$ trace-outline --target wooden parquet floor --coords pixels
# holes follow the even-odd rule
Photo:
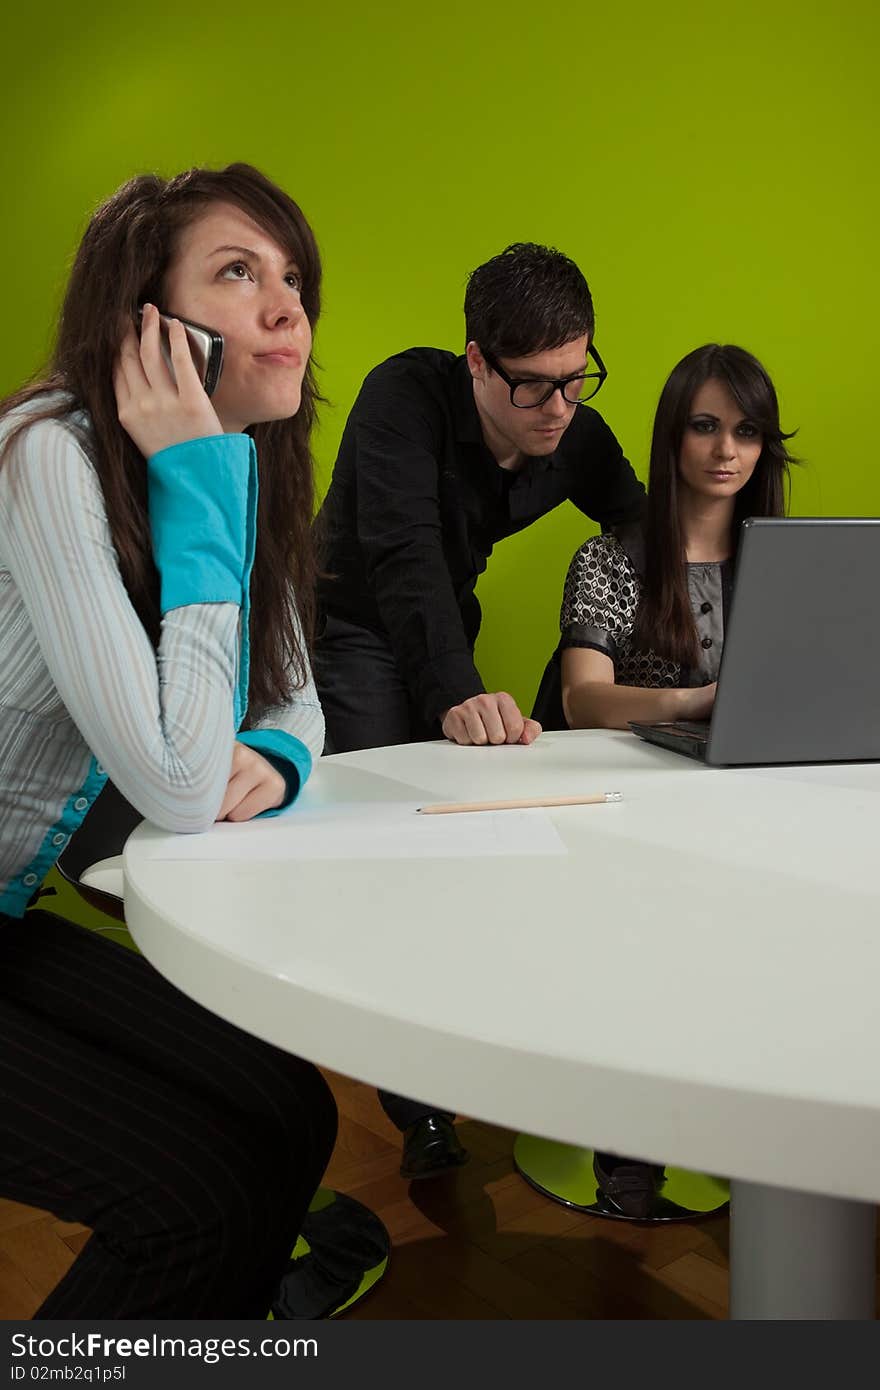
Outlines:
[[[469,1164],[448,1177],[408,1185],[399,1177],[400,1137],[383,1113],[372,1087],[328,1073],[340,1110],[339,1138],[325,1182],[367,1204],[384,1222],[394,1243],[386,1276],[366,1298],[344,1315],[349,1319],[713,1319],[726,1318],[728,1289],[728,1221],[726,1215],[663,1227],[617,1223],[571,1211],[534,1191],[516,1173],[512,1160],[513,1133],[473,1120],[459,1120],[459,1133],[472,1156]],[[45,1212],[0,1200],[0,1319],[29,1318],[90,1236],[85,1227],[60,1221]]]

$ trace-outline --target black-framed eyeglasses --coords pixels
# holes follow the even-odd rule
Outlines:
[[[544,405],[558,389],[568,404],[578,404],[583,403],[595,396],[603,384],[608,373],[600,356],[591,343],[587,355],[597,367],[596,371],[554,380],[548,379],[512,378],[493,355],[481,349],[485,360],[510,389],[511,402],[515,407],[525,409]]]

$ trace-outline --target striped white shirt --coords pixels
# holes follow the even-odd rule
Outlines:
[[[86,450],[88,420],[80,416],[35,424],[18,437],[0,468],[0,910],[18,915],[79,824],[108,776],[143,816],[168,830],[190,833],[208,828],[219,810],[229,776],[234,739],[233,706],[239,663],[239,605],[231,602],[190,603],[164,614],[158,651],[154,649],[123,586],[98,478]],[[323,747],[324,721],[311,673],[307,682],[284,707],[266,713],[258,727],[282,730],[300,740],[316,758]],[[0,445],[20,415],[15,411],[0,422]]]

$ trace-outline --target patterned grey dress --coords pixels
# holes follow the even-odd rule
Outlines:
[[[697,668],[685,668],[652,651],[639,651],[631,640],[642,592],[643,546],[639,530],[623,527],[617,535],[605,534],[588,540],[575,553],[567,575],[560,617],[561,638],[559,648],[589,648],[603,653],[613,661],[617,684],[646,688],[698,686],[717,680],[724,637],[724,618],[732,583],[732,562],[688,564],[688,586],[700,647],[700,659]]]

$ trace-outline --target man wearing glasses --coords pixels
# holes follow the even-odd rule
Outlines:
[[[317,523],[325,577],[318,587],[324,626],[317,645],[316,675],[328,731],[328,750],[339,752],[444,736],[460,744],[531,743],[541,730],[504,692],[486,693],[472,656],[482,614],[474,590],[495,542],[514,534],[568,499],[605,528],[640,517],[645,493],[602,416],[583,404],[598,392],[607,373],[592,343],[595,317],[589,288],[577,265],[555,249],[515,243],[470,274],[465,299],[467,347],[463,357],[440,349],[414,348],[391,358],[370,372],[349,415],[330,486]]]
[[[567,499],[606,528],[641,516],[645,494],[609,427],[586,402],[598,392],[607,373],[592,343],[595,316],[588,286],[578,267],[560,252],[533,244],[514,244],[471,273],[465,297],[466,354],[417,347],[388,359],[368,375],[348,419],[327,495],[317,522],[324,576],[318,587],[323,626],[316,646],[315,675],[328,729],[328,750],[338,752],[445,736],[460,744],[531,743],[542,730],[505,692],[486,692],[472,656],[481,615],[474,589],[496,542],[523,529]],[[431,1177],[467,1161],[449,1114],[432,1106],[379,1091],[382,1106],[404,1135],[402,1177]]]

